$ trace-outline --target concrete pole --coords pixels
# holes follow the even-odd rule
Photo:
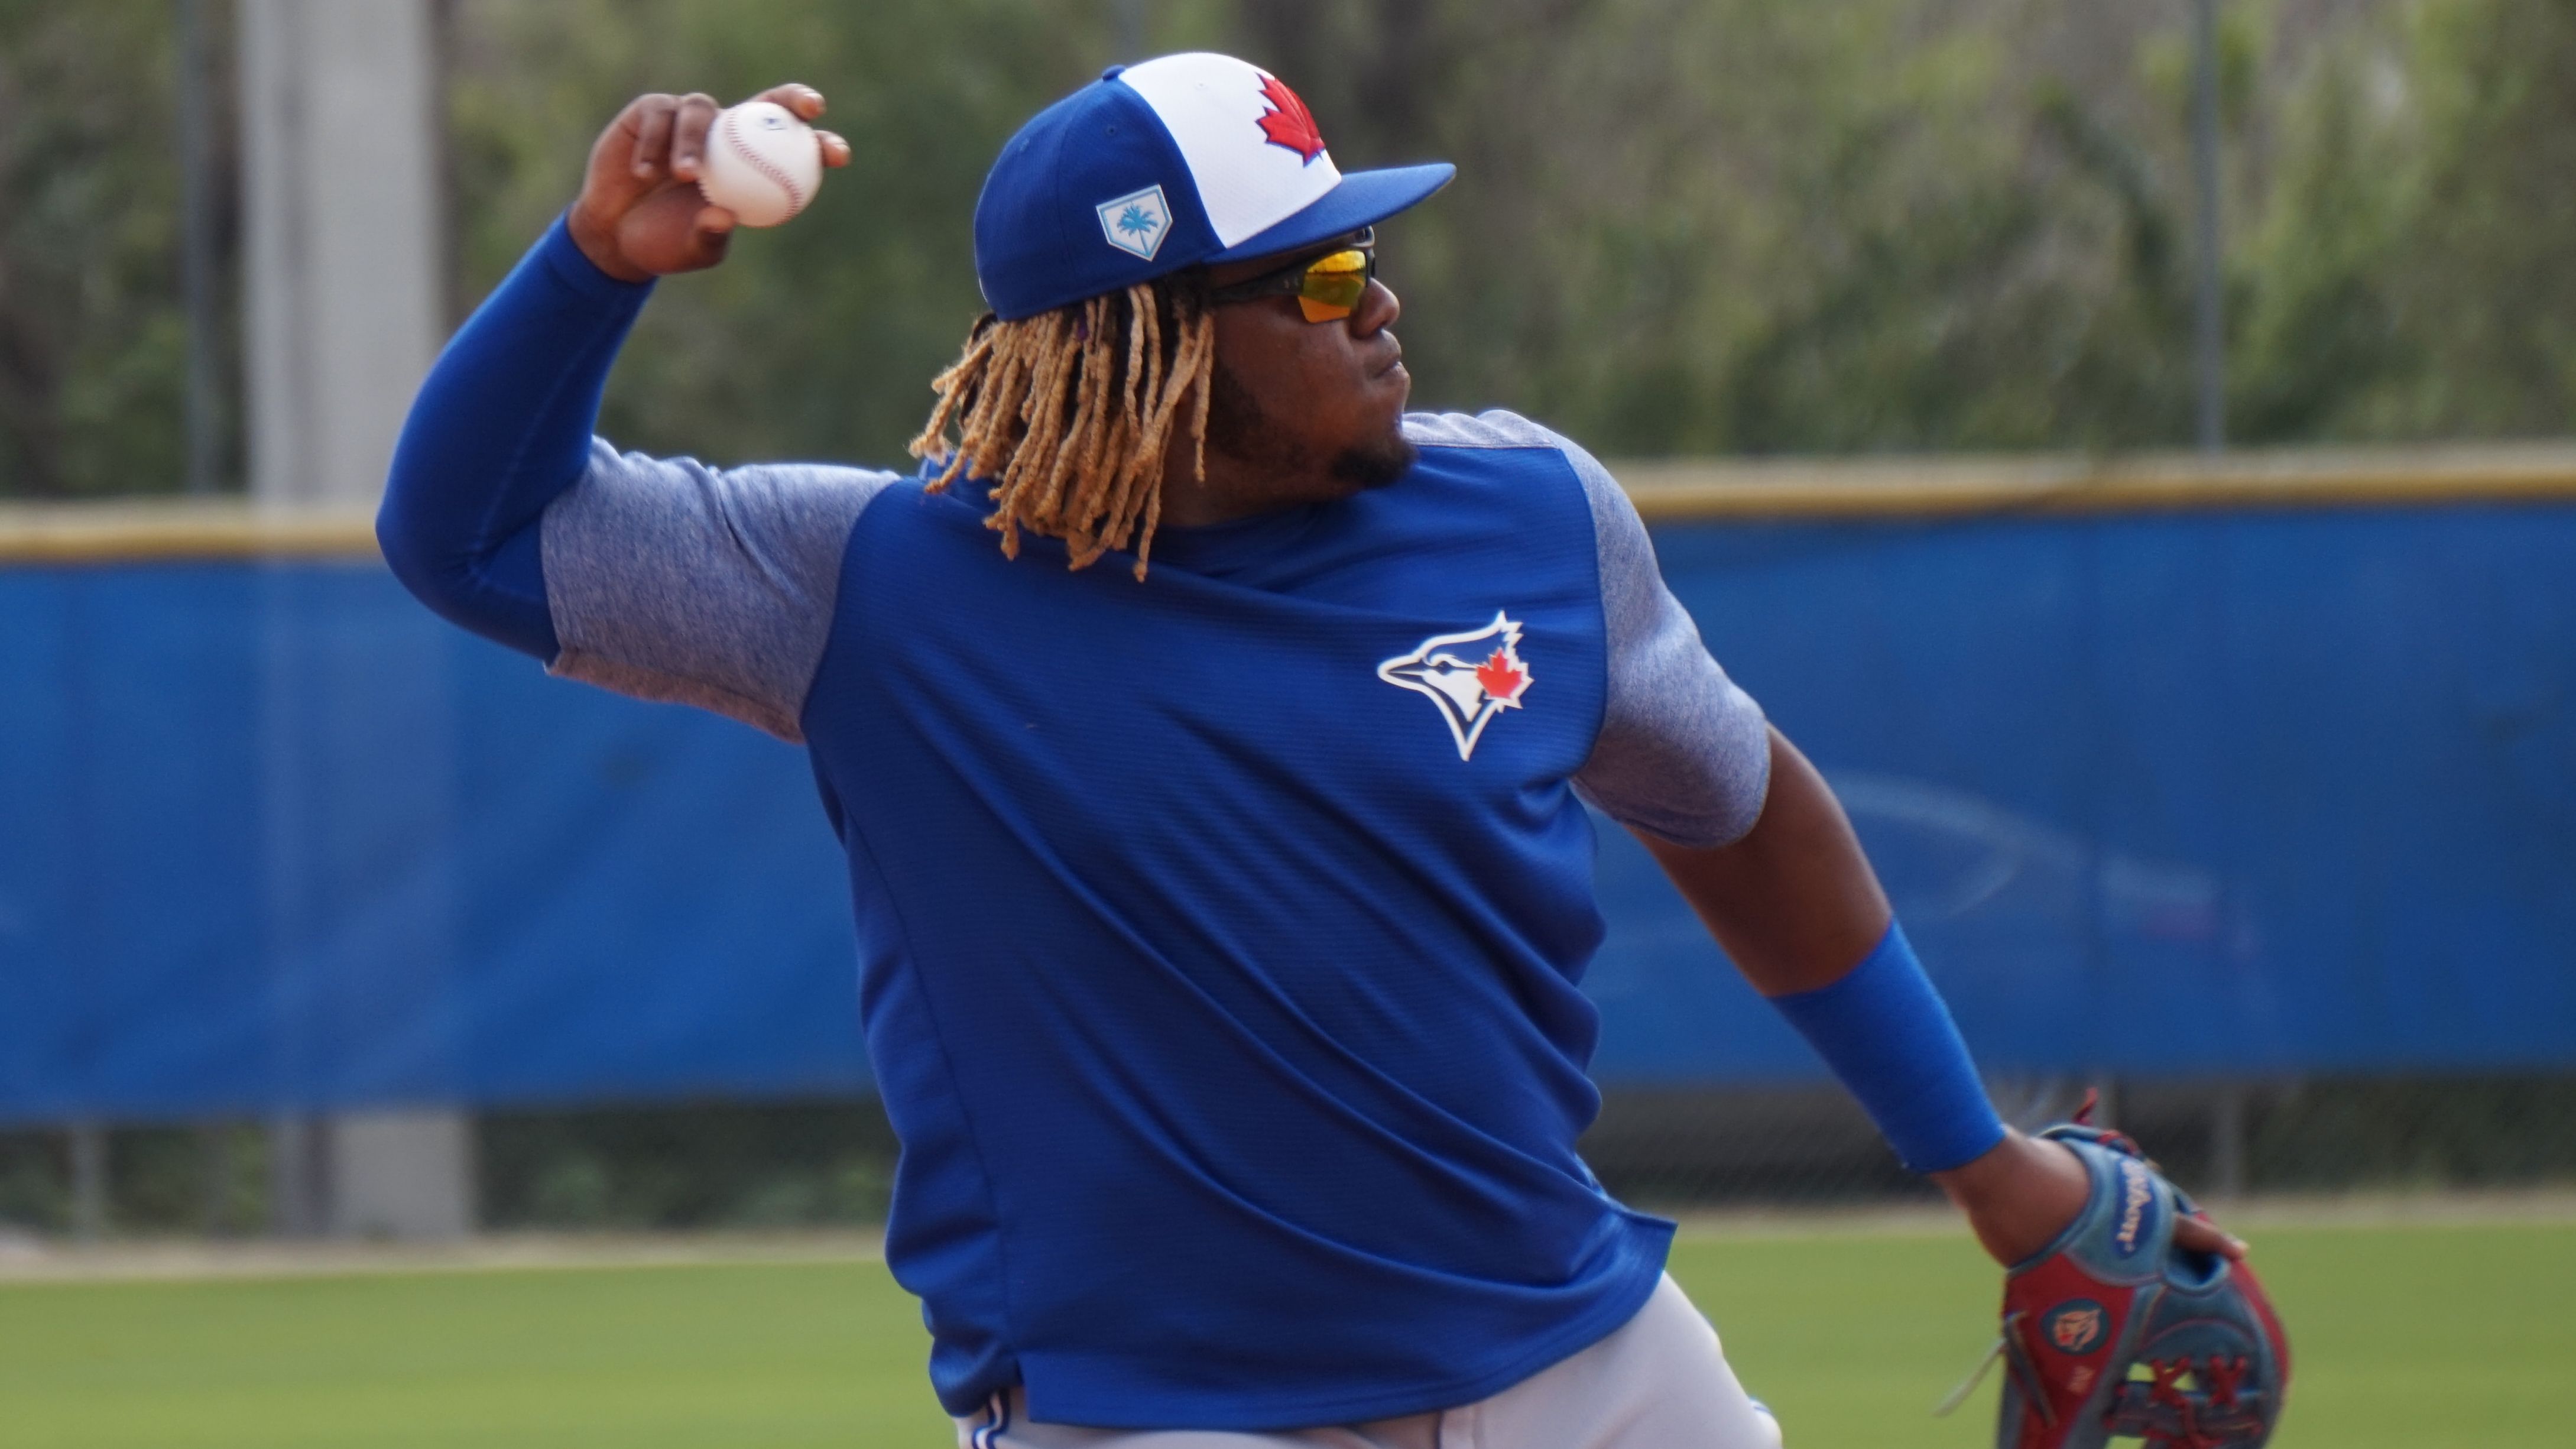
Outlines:
[[[322,1175],[322,1121],[306,1115],[282,1114],[271,1119],[267,1129],[268,1227],[273,1236],[292,1238],[319,1236],[328,1225],[328,1186]]]
[[[250,494],[262,504],[367,507],[379,498],[400,425],[441,340],[444,257],[437,32],[430,0],[239,0]],[[472,1229],[471,1119],[453,1109],[347,1114],[322,1124],[289,1117],[272,1124],[273,1219],[280,1230],[415,1238],[456,1236]],[[282,747],[314,728],[302,712],[330,686],[328,650],[294,632],[302,626],[289,616],[280,620],[270,728]],[[287,821],[322,818],[306,763],[280,747],[271,789]],[[273,848],[272,874],[291,884],[327,872],[314,841],[289,828]],[[311,902],[285,891],[282,918],[296,924]],[[422,770],[421,760],[386,758],[384,770]],[[375,826],[396,830],[404,797]],[[389,740],[376,746],[397,757],[403,746]],[[335,741],[343,755],[365,742]]]
[[[365,504],[377,499],[407,405],[441,341],[437,115],[434,37],[425,0],[241,0],[239,14],[245,185],[246,298],[252,494],[268,502]]]
[[[469,1114],[451,1108],[344,1113],[329,1121],[330,1228],[336,1235],[404,1239],[450,1239],[473,1231],[476,1182],[473,1123]]]

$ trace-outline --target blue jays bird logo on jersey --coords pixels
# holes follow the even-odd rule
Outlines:
[[[1420,694],[1434,702],[1450,731],[1462,761],[1467,761],[1485,728],[1502,709],[1519,709],[1532,681],[1532,673],[1516,652],[1523,628],[1499,610],[1491,623],[1476,631],[1433,636],[1410,653],[1381,662],[1376,671],[1382,681]]]

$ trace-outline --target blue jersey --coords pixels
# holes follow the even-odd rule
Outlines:
[[[1653,1292],[1671,1229],[1603,1194],[1574,1149],[1598,1102],[1586,1075],[1597,1019],[1577,985],[1600,936],[1584,795],[1627,822],[1694,844],[1733,839],[1759,811],[1767,752],[1759,712],[1726,681],[1658,580],[1634,511],[1581,450],[1510,415],[1408,419],[1420,462],[1387,488],[1209,529],[1164,529],[1144,582],[1113,561],[1078,573],[1042,538],[1005,560],[970,485],[940,496],[895,475],[794,464],[723,470],[590,448],[573,478],[483,484],[453,559],[395,545],[438,528],[434,488],[567,453],[557,399],[588,396],[640,294],[591,273],[557,233],[468,327],[425,392],[388,507],[388,555],[426,593],[441,575],[507,574],[446,611],[597,683],[707,705],[805,743],[852,872],[868,1048],[903,1148],[886,1251],[895,1276],[924,1300],[940,1400],[958,1415],[1018,1382],[1038,1420],[1135,1428],[1274,1429],[1388,1417],[1478,1400],[1609,1334]],[[523,528],[492,526],[494,498],[517,501]],[[555,385],[500,374],[552,365]]]
[[[1607,682],[1601,607],[1586,499],[1558,451],[1431,448],[1405,482],[1345,503],[1164,538],[1145,581],[1116,566],[1067,575],[1059,546],[1004,560],[969,499],[890,488],[859,516],[842,574],[841,614],[804,711],[805,732],[852,861],[869,1045],[904,1151],[888,1259],[930,1306],[938,1376],[952,1407],[1019,1378],[1038,1418],[1069,1423],[1273,1427],[1387,1416],[1481,1397],[1609,1332],[1653,1291],[1670,1229],[1609,1202],[1573,1150],[1598,1101],[1585,1075],[1596,1015],[1575,985],[1602,932],[1591,894],[1592,829],[1568,782],[1588,757]]]

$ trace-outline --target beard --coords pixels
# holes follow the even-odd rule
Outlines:
[[[1326,457],[1284,428],[1220,362],[1212,371],[1207,426],[1207,445],[1230,458],[1294,475],[1322,473],[1354,492],[1386,486],[1400,479],[1416,462],[1419,450],[1402,435],[1400,420],[1381,438],[1347,446]]]
[[[1418,449],[1401,434],[1400,423],[1383,438],[1367,445],[1346,448],[1335,454],[1328,467],[1331,476],[1358,491],[1387,486],[1399,480],[1413,467],[1418,457]]]

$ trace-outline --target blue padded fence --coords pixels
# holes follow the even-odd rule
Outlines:
[[[2576,1058],[2576,509],[2553,505],[1659,528],[1666,572],[1721,658],[1834,779],[1981,1060],[1992,1070],[2167,1076],[2553,1068]],[[0,568],[0,1120],[177,1118],[392,1102],[530,1103],[863,1092],[844,882],[800,753],[735,724],[545,679],[533,664],[439,624],[371,562]],[[1605,827],[1599,887],[1612,934],[1587,983],[1606,1015],[1599,1074],[1611,1082],[1768,1082],[1812,1078],[1820,1068],[1737,979],[1637,846]]]

